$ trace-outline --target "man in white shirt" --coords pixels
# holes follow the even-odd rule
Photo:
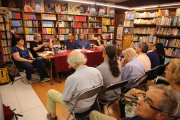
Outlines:
[[[146,42],[139,42],[137,45],[136,50],[137,55],[138,53],[137,59],[141,60],[143,62],[144,68],[146,71],[150,70],[151,68],[151,62],[149,58],[146,54],[148,50],[148,46]]]

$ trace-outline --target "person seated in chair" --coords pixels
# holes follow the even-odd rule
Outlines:
[[[52,49],[53,47],[53,45],[58,45],[58,48],[61,48],[61,44],[60,43],[57,39],[57,35],[52,35],[50,40],[49,41],[49,48]]]
[[[151,86],[149,90],[145,93],[143,97],[137,101],[137,105],[135,109],[135,113],[138,115],[130,118],[122,118],[122,120],[166,120],[169,116],[173,115],[177,108],[178,104],[177,100],[176,99],[173,95],[172,91],[167,86],[161,85],[154,85],[156,86]],[[105,115],[96,111],[92,111],[89,116],[90,120],[117,120],[116,118]],[[174,118],[173,120],[175,120]]]
[[[106,88],[108,86],[112,84],[113,84],[117,83],[121,81],[121,68],[119,64],[117,62],[117,50],[115,45],[111,44],[110,44],[106,46],[104,52],[103,50],[103,54],[104,62],[96,68],[100,71],[103,78],[104,87]],[[118,97],[121,93],[121,89],[120,88],[115,90],[110,91],[102,92],[99,97],[100,100],[104,100],[108,101],[113,100]]]
[[[51,79],[49,78],[44,77],[46,76],[44,69],[44,66],[40,63],[43,62],[39,59],[34,58],[30,51],[29,50],[25,45],[24,47],[24,40],[20,37],[18,37],[15,39],[17,44],[13,47],[11,52],[12,54],[12,58],[14,62],[14,63],[18,69],[22,69],[26,71],[26,80],[24,80],[25,83],[29,83],[30,84],[34,82],[31,79],[31,74],[33,73],[33,69],[36,68],[38,68],[38,72],[40,77],[40,81],[43,82],[49,81]]]
[[[85,34],[81,33],[80,35],[80,39],[76,41],[77,43],[77,47],[78,49],[82,49],[83,47],[83,45],[85,49],[90,48],[90,44],[89,40],[85,39]]]
[[[97,40],[96,40],[94,44],[96,48],[100,48],[98,47],[104,48],[106,46],[106,42],[103,41],[103,36],[101,35],[99,35]]]
[[[68,61],[69,66],[74,68],[76,70],[73,74],[69,76],[65,82],[65,88],[62,95],[60,92],[59,92],[53,89],[49,90],[47,94],[47,108],[49,112],[46,117],[50,120],[57,120],[56,113],[56,103],[58,103],[62,105],[64,107],[69,110],[72,108],[79,94],[87,90],[97,86],[103,84],[103,82],[101,74],[96,68],[91,67],[87,67],[85,64],[87,61],[87,59],[85,55],[79,51],[72,51],[68,56],[67,63]],[[79,101],[76,105],[73,111],[75,113],[82,113],[90,109],[93,104],[95,100],[96,96],[93,96],[93,97],[83,100]]]
[[[64,46],[66,46],[67,50],[70,50],[77,49],[77,45],[76,41],[74,41],[72,36],[74,35],[71,33],[68,34],[68,39],[64,41]]]

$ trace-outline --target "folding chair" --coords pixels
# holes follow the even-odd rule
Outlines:
[[[74,113],[73,110],[76,105],[78,101],[85,99],[90,98],[96,95],[97,95],[96,99],[94,100],[97,101],[98,107],[100,110],[99,104],[97,100],[97,98],[103,87],[103,85],[99,85],[97,86],[94,88],[93,88],[81,93],[77,98],[75,103],[71,109],[67,118],[67,120],[68,120],[71,114],[73,114],[73,118],[76,120],[83,120],[88,117],[91,111],[94,110],[93,107],[93,106],[88,110],[82,113]]]
[[[129,82],[126,80],[122,81],[121,81],[117,83],[113,84],[111,84],[104,89],[103,92],[114,90],[120,88],[121,88],[127,84]],[[109,100],[100,100],[98,99],[101,104],[106,105],[106,106],[108,110],[109,105],[110,106],[122,96],[120,95],[118,96],[113,100],[107,101]],[[109,114],[109,111],[108,112]]]

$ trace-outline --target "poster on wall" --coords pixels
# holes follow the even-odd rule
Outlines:
[[[44,12],[51,13],[55,13],[55,2],[51,2],[50,0],[44,0]]]
[[[24,5],[23,3],[24,7],[23,10],[26,12],[34,12],[33,7],[33,0],[24,0]]]
[[[61,14],[68,14],[68,3],[61,3]]]
[[[97,17],[98,13],[98,8],[100,8],[96,5],[90,5],[90,15],[96,15]]]
[[[20,0],[1,0],[1,3],[3,7],[15,8],[19,8],[22,9],[23,4],[21,3],[24,3]]]
[[[116,40],[116,47],[118,50],[122,50],[122,41]]]
[[[101,16],[108,14],[107,13],[107,6],[100,6],[99,9],[98,15]]]
[[[34,0],[34,11],[37,12],[44,12],[44,0]]]
[[[118,39],[122,40],[123,28],[124,27],[117,27],[117,39]]]
[[[79,15],[80,13],[80,8],[81,4],[79,3],[70,3],[69,1],[68,6],[68,14],[74,14]]]
[[[80,14],[84,14],[89,15],[90,11],[90,5],[88,4],[81,4],[80,9]]]
[[[122,26],[122,23],[123,17],[119,17],[119,26]]]
[[[107,15],[113,17],[115,17],[115,9],[110,7],[107,7]]]

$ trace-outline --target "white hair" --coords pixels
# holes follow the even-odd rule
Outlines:
[[[67,63],[68,61],[69,66],[74,68],[76,66],[80,64],[85,64],[87,61],[87,59],[85,55],[79,51],[72,51],[68,56]]]
[[[132,48],[127,48],[124,53],[125,54],[129,53],[130,57],[132,58],[136,57],[136,51]]]

